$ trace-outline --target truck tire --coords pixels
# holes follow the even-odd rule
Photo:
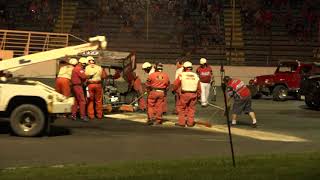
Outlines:
[[[273,93],[273,100],[276,101],[283,101],[287,100],[288,92],[287,86],[286,88],[284,85],[277,85],[273,90],[272,95]]]
[[[12,112],[10,118],[10,124],[13,131],[17,136],[31,137],[40,135],[45,129],[46,125],[46,121],[45,116],[42,110],[38,107],[34,105],[30,104],[24,104],[15,108]]]
[[[313,99],[312,98],[312,96],[308,95],[306,96],[305,97],[305,104],[310,108],[316,108],[316,104],[315,106]]]

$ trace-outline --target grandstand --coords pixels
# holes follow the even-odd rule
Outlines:
[[[51,32],[72,34],[82,39],[86,39],[90,36],[97,35],[107,35],[109,49],[121,51],[136,51],[138,56],[138,63],[147,60],[153,62],[174,63],[179,58],[187,58],[197,64],[200,57],[206,57],[212,65],[223,63],[231,65],[267,66],[275,65],[279,59],[300,59],[308,61],[315,61],[313,52],[318,46],[318,22],[317,9],[310,9],[315,13],[310,31],[303,30],[304,33],[299,32],[297,28],[290,29],[290,26],[296,27],[299,22],[307,29],[306,21],[302,11],[311,2],[302,0],[291,1],[285,6],[281,4],[264,3],[266,1],[250,0],[244,2],[255,1],[256,7],[249,9],[240,1],[236,1],[234,12],[235,16],[232,46],[230,44],[233,11],[231,1],[224,0],[210,1],[206,4],[196,3],[206,1],[170,0],[159,1],[155,0],[145,1],[131,1],[127,0],[121,1],[112,0],[86,1],[66,0],[62,1],[44,0],[32,0],[26,1],[10,0],[2,1],[0,6],[5,12],[0,25],[1,29]],[[257,21],[260,10],[264,16],[268,10],[273,15],[269,25],[262,24]],[[288,18],[284,20],[278,17],[289,17],[289,11],[291,20],[289,25]],[[0,34],[0,40],[4,40],[4,34]],[[38,52],[34,50],[27,53]],[[229,57],[231,52],[231,60]]]

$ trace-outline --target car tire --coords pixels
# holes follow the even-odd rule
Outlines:
[[[38,136],[42,134],[42,132],[44,132],[46,125],[46,120],[45,115],[41,109],[37,106],[30,104],[25,104],[17,107],[12,111],[10,118],[10,123],[13,133],[19,136],[30,137]]]
[[[286,88],[284,85],[277,85],[273,90],[273,100],[276,101],[283,101],[287,100],[288,92],[287,86]]]

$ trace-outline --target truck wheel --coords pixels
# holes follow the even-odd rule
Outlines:
[[[46,123],[45,116],[42,110],[38,107],[34,105],[30,104],[25,104],[19,106],[12,111],[10,118],[10,124],[13,131],[16,135],[20,136],[31,137],[40,135],[44,130],[46,126]]]
[[[288,94],[288,90],[285,86],[281,85],[276,86],[273,90],[273,100],[276,101],[285,101],[287,98]]]
[[[308,95],[309,96],[305,96],[305,104],[310,108],[315,108],[316,107],[312,99],[312,96]]]

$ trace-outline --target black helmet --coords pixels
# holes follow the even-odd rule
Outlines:
[[[229,76],[225,76],[223,79],[224,84],[225,83],[228,83],[231,79],[231,77]]]

